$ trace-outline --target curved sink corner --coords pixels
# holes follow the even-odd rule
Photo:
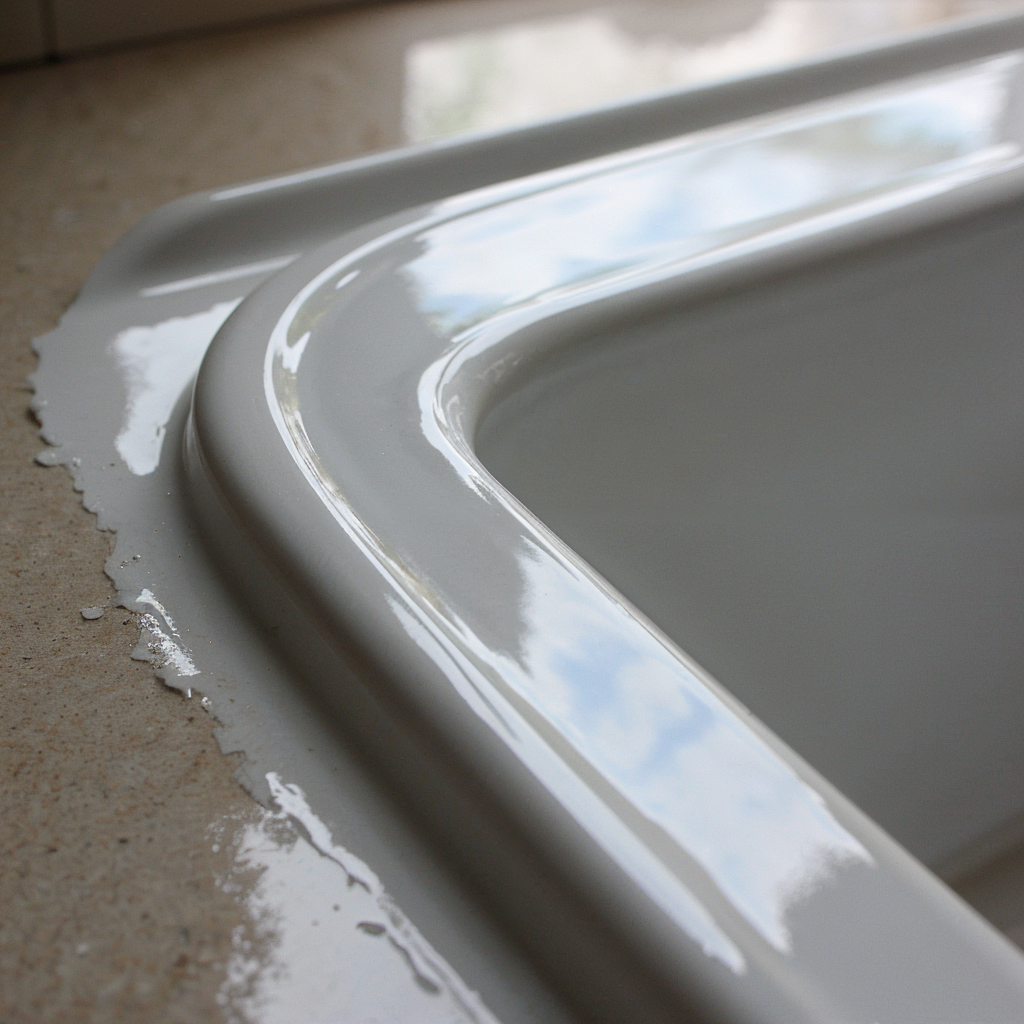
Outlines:
[[[216,547],[259,554],[245,571],[264,604],[291,601],[317,632],[282,639],[291,650],[322,642],[326,653],[305,674],[556,982],[595,1019],[774,1021],[1011,1021],[1024,1003],[1024,960],[738,700],[770,719],[734,676],[721,686],[685,652],[668,603],[637,582],[627,601],[628,536],[641,505],[680,517],[699,482],[704,524],[728,512],[729,479],[680,475],[664,439],[695,431],[707,454],[731,412],[753,425],[734,389],[711,413],[692,404],[744,366],[763,383],[768,339],[797,367],[827,332],[848,343],[812,408],[861,364],[834,318],[883,301],[894,318],[959,281],[974,300],[993,294],[1013,309],[1012,275],[991,273],[1024,243],[1024,126],[1018,120],[1021,56],[1013,53],[569,166],[406,211],[338,238],[282,268],[232,312],[208,351],[195,386],[185,458],[194,500]],[[574,497],[584,485],[617,529],[573,531]],[[972,828],[1013,811],[994,794]],[[613,448],[606,419],[612,409],[632,443]],[[814,382],[789,376],[780,393],[795,403]],[[921,315],[916,359],[941,323]],[[673,403],[671,389],[698,377],[705,389]],[[715,344],[754,336],[716,362]],[[858,423],[861,454],[878,439]],[[799,426],[814,433],[822,420],[806,414]],[[958,275],[968,254],[983,270]],[[949,337],[941,358],[952,358],[960,339]],[[785,736],[797,748],[821,734]],[[600,538],[619,546],[606,564]],[[978,362],[989,381],[999,361]],[[738,464],[754,458],[728,443]]]

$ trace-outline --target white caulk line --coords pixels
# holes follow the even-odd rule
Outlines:
[[[226,282],[273,271],[285,267],[297,258],[298,252],[254,263],[237,266],[223,270],[195,276],[141,289],[139,294],[143,297],[154,297]]]
[[[284,783],[276,772],[268,772],[266,776],[274,800],[283,812],[300,824],[319,853],[337,863],[347,875],[350,883],[362,886],[375,900],[383,916],[382,923],[366,922],[370,934],[384,934],[392,945],[406,961],[420,985],[428,990],[445,991],[474,1024],[500,1024],[477,994],[469,989],[397,907],[372,869],[357,856],[334,842],[330,831],[311,809],[301,788],[297,785]]]

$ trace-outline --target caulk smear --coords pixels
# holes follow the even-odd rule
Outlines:
[[[148,588],[144,588],[136,600],[136,604],[150,607],[160,615],[169,632],[165,631],[159,619],[151,612],[143,612],[141,618],[142,627],[150,633],[151,639],[145,643],[145,650],[151,658],[156,660],[158,668],[172,667],[180,677],[190,677],[200,674],[189,653],[185,648],[171,616]],[[143,652],[141,659],[149,660]]]
[[[152,326],[129,328],[119,333],[110,346],[122,371],[127,391],[127,400],[121,429],[115,441],[117,451],[132,473],[142,476],[152,473],[159,463],[167,423],[179,398],[197,372],[205,352],[217,331],[242,300],[238,298],[216,304],[205,312],[183,317],[175,317]]]
[[[260,808],[239,820],[229,816],[211,828],[214,853],[228,840],[235,847],[231,870],[217,880],[221,890],[238,898],[250,920],[232,933],[232,950],[218,999],[229,1024],[347,1024],[357,1021],[387,1021],[393,1024],[497,1024],[496,1019],[431,948],[389,899],[378,878],[360,859],[334,843],[329,831],[310,809],[302,790],[272,774],[266,775],[279,809]]]
[[[155,297],[203,287],[207,287],[232,281],[269,273],[283,268],[295,260],[299,254],[294,253],[254,263],[236,266],[222,270],[168,282],[142,289],[139,294],[144,297]]]
[[[276,772],[266,774],[273,798],[283,813],[301,825],[315,850],[342,868],[348,880],[349,887],[358,886],[372,899],[379,911],[380,921],[361,920],[357,926],[365,935],[385,937],[406,963],[420,989],[433,995],[444,996],[457,1007],[462,1018],[475,1024],[498,1024],[497,1020],[486,1007],[478,995],[467,987],[395,904],[372,869],[354,854],[334,842],[329,829],[312,811],[300,786],[284,783]]]
[[[180,635],[172,618],[166,609],[149,588],[144,588],[137,599],[137,603],[151,607],[162,617],[167,626],[174,635],[180,637]]]

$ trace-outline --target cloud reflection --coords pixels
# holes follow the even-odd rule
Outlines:
[[[723,245],[756,229],[763,231],[886,192],[891,192],[961,170],[967,164],[1008,158],[1019,150],[1001,141],[1011,82],[1021,61],[1015,56],[996,58],[953,75],[803,115],[746,132],[743,138],[689,139],[619,166],[463,215],[427,229],[418,236],[425,252],[404,268],[419,293],[420,305],[443,335],[454,334],[500,310],[527,303],[564,288],[640,266],[679,260]]]
[[[523,672],[515,677],[523,693],[625,797],[699,863],[728,898],[772,945],[785,952],[791,948],[785,913],[794,901],[812,892],[843,864],[872,862],[869,853],[836,820],[820,798],[667,647],[649,632],[638,633],[634,616],[613,602],[595,602],[588,588],[532,543],[519,560],[527,586],[523,606]]]

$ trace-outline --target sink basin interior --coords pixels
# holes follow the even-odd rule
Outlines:
[[[506,384],[474,435],[477,454],[499,481],[806,759],[924,861],[939,864],[1019,814],[1024,803],[1024,689],[1019,685],[1024,658],[1024,402],[1024,348],[1018,343],[1024,308],[1019,269],[1024,242],[1024,210],[1013,208],[868,249],[710,298],[631,315],[586,336],[561,339],[544,358]]]

